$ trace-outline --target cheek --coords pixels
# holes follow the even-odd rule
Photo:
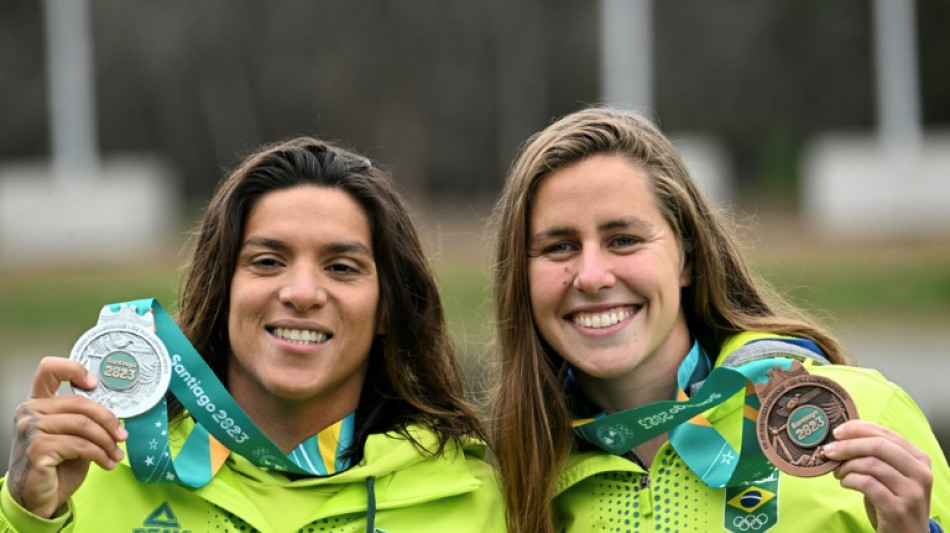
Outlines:
[[[246,330],[241,324],[242,316],[240,312],[242,297],[241,292],[232,286],[229,300],[228,315],[228,330],[227,334],[230,348],[233,353],[234,348],[242,344],[242,339],[235,335]]]
[[[228,317],[229,331],[238,331],[242,323],[260,316],[263,304],[266,299],[267,288],[261,285],[244,280],[238,275],[233,278],[230,287],[228,310]]]
[[[229,302],[227,311],[228,315],[228,320],[229,330],[233,330],[235,323],[238,318],[237,315],[237,311],[240,307],[240,303],[242,299],[242,296],[240,284],[232,280],[229,289],[228,298]]]
[[[238,319],[242,308],[246,305],[246,293],[245,286],[236,279],[232,281],[230,286],[228,310],[229,322],[232,322]]]
[[[385,333],[387,319],[385,309],[379,296],[378,287],[373,290],[368,290],[350,293],[345,296],[341,296],[341,301],[352,304],[345,312],[355,324],[359,324],[361,328],[365,328],[368,332],[368,336],[372,341],[372,336]]]
[[[570,284],[570,280],[567,266],[557,265],[537,265],[529,268],[528,274],[529,290],[532,309],[537,315],[539,311],[549,310],[556,305],[564,291]]]

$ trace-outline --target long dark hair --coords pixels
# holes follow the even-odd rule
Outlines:
[[[257,201],[268,192],[310,184],[345,192],[363,208],[369,221],[374,257],[379,278],[381,315],[386,336],[374,339],[358,412],[358,425],[351,450],[360,450],[368,434],[396,431],[419,445],[407,431],[408,424],[420,424],[439,434],[439,449],[423,451],[439,454],[449,440],[466,435],[484,438],[476,413],[465,400],[459,366],[446,327],[443,309],[436,285],[411,218],[388,174],[364,157],[321,140],[303,137],[267,146],[249,156],[220,183],[196,232],[193,254],[179,298],[178,325],[222,381],[226,382],[229,349],[228,318],[230,280],[233,276],[248,214]],[[169,407],[173,415],[180,415],[183,409],[176,401]]]

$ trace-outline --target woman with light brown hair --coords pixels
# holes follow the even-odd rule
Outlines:
[[[493,286],[500,362],[491,431],[507,496],[508,527],[511,533],[681,531],[927,531],[949,522],[950,471],[926,420],[908,395],[873,371],[852,367],[841,343],[772,293],[750,273],[729,230],[697,187],[674,147],[651,122],[635,113],[617,109],[588,108],[563,117],[529,139],[514,162],[492,218],[496,244]],[[832,378],[851,394],[862,419],[840,425],[809,461],[840,461],[834,476],[798,477],[779,472],[747,440],[744,417],[757,408],[749,383],[765,381],[767,367],[793,368],[792,359],[813,375]],[[743,377],[731,388],[716,387],[738,371]]]

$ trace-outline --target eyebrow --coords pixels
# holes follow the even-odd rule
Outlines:
[[[598,232],[605,232],[620,229],[625,229],[648,230],[653,226],[643,219],[636,217],[627,217],[625,218],[611,219],[598,225]],[[530,240],[532,242],[539,240],[552,239],[560,238],[574,235],[578,232],[576,228],[569,226],[555,226],[539,232],[533,235]]]
[[[254,236],[247,239],[243,242],[241,248],[244,248],[252,246],[268,248],[280,251],[284,251],[289,248],[283,241],[271,238],[258,236]]]
[[[373,257],[372,250],[360,241],[344,241],[330,243],[324,247],[324,251],[332,254],[351,253],[358,253],[369,257]],[[289,251],[290,247],[284,241],[268,237],[258,236],[254,236],[249,238],[243,242],[242,249],[247,247],[254,246],[266,248],[284,252]]]

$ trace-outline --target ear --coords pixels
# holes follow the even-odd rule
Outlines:
[[[693,275],[693,271],[691,263],[685,262],[681,270],[679,281],[681,287],[686,287],[692,285]]]

